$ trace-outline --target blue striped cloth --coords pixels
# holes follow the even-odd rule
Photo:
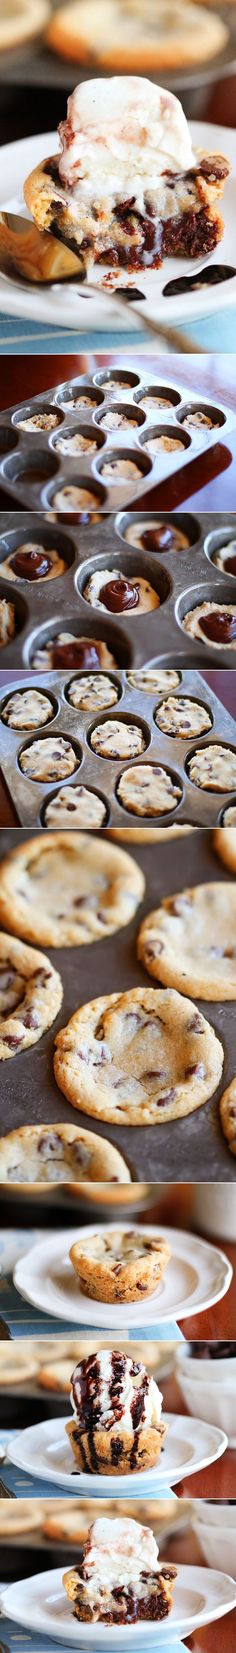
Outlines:
[[[81,350],[90,353],[115,351],[136,346],[137,351],[148,343],[148,336],[145,330],[113,329],[86,332],[48,326],[43,323],[38,323],[0,313],[0,355],[57,354],[74,354]],[[193,348],[197,345],[204,352],[232,353],[232,334],[234,311],[230,307],[219,313],[196,322],[186,324],[188,333],[191,337]],[[178,330],[181,347],[182,327]]]
[[[70,1491],[73,1498],[88,1496],[88,1490],[75,1488],[74,1477],[71,1478],[71,1489],[65,1488],[60,1485],[56,1486],[54,1481],[50,1482],[23,1471],[12,1464],[2,1464],[0,1468],[0,1474],[4,1487],[16,1498],[24,1497],[63,1498],[70,1496]],[[156,1483],[152,1475],[151,1487],[150,1491],[150,1477],[142,1475],[142,1483],[139,1489],[135,1490],[135,1500],[151,1497],[158,1498],[172,1499],[175,1495],[165,1482],[161,1483],[159,1478]],[[16,1438],[18,1430],[1,1430],[0,1437],[0,1444],[4,1449]],[[95,1492],[91,1476],[91,1496],[96,1499],[101,1497],[101,1491]],[[118,1496],[122,1499],[127,1497],[127,1491],[123,1493],[120,1484]]]
[[[10,1277],[6,1275],[1,1277],[0,1284],[0,1314],[7,1326],[12,1338],[46,1335],[55,1337],[55,1332],[60,1336],[74,1334],[78,1336],[82,1333],[92,1336],[101,1336],[101,1326],[73,1322],[69,1319],[60,1319],[36,1309],[21,1298]],[[123,1334],[126,1340],[150,1340],[171,1341],[182,1340],[182,1334],[175,1322],[151,1323],[143,1327],[125,1328]]]
[[[62,1653],[62,1644],[65,1652],[65,1644],[58,1643],[50,1638],[50,1642],[44,1635],[39,1635],[19,1627],[10,1619],[3,1617],[1,1620],[1,1640],[6,1646],[10,1653]],[[185,1653],[184,1644],[178,1640],[174,1643],[162,1644],[158,1640],[158,1653],[170,1653],[174,1646],[175,1653]],[[80,1653],[79,1642],[77,1645],[77,1653]],[[2,1584],[0,1587],[1,1591],[5,1586]]]

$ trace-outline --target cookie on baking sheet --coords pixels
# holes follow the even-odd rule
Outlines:
[[[145,843],[159,841],[183,835],[197,829],[187,826],[181,826],[173,825],[169,827],[149,828],[144,827],[136,828],[115,828],[109,829],[109,837],[116,838],[122,841],[139,842],[145,845]]]
[[[68,831],[49,833],[45,838],[38,835],[17,846],[2,862],[0,876],[0,920],[19,935],[34,941],[39,939],[49,946],[69,946],[90,943],[112,933],[130,922],[143,895],[145,884],[143,875],[137,864],[125,851],[115,848],[105,839]]]
[[[61,979],[48,958],[43,954],[29,947],[11,935],[1,932],[0,937],[0,1060],[11,1058],[39,1040],[47,1028],[51,1026],[60,1008],[63,996]],[[14,899],[11,913],[14,921]]]
[[[235,938],[236,916],[236,886],[231,883],[213,882],[182,890],[165,899],[156,910],[150,912],[141,924],[137,945],[137,955],[149,973],[165,984],[196,997],[214,1001],[236,999],[236,957]],[[199,1015],[196,1011],[195,1032],[200,1034]]]
[[[232,1153],[236,1156],[236,1077],[231,1082],[221,1098],[219,1108],[221,1124],[224,1136]]]
[[[144,74],[166,68],[186,66],[213,57],[224,48],[228,37],[228,30],[221,17],[214,12],[209,13],[205,6],[192,4],[192,0],[175,0],[175,8],[169,0],[126,0],[125,6],[121,0],[100,0],[99,10],[96,0],[69,0],[52,14],[47,31],[47,43],[61,56],[78,62],[118,71]]]
[[[49,16],[49,7],[48,0],[11,0],[10,4],[3,5],[0,17],[0,52],[22,46],[28,41],[45,29]]]
[[[222,1046],[211,1027],[189,999],[170,989],[166,991],[142,987],[102,997],[82,1006],[57,1036],[54,1066],[58,1085],[74,1106],[97,1118],[116,1124],[137,1125],[162,1123],[189,1113],[201,1105],[212,1095],[221,1076],[223,1063]]]
[[[165,1269],[171,1257],[171,1248],[162,1235],[146,1235],[144,1231],[120,1230],[112,1230],[106,1232],[102,1231],[95,1232],[87,1238],[83,1236],[73,1243],[69,1253],[72,1264],[82,1290],[87,1296],[98,1301],[111,1302],[130,1302],[140,1300],[140,1295],[147,1296],[152,1294],[161,1280]]]
[[[94,1183],[99,1182],[130,1183],[130,1173],[118,1149],[103,1138],[74,1125],[52,1124],[23,1126],[0,1139],[0,1183],[11,1182],[27,1184],[61,1183],[69,1185],[73,1181],[81,1186],[87,1178]]]
[[[30,1347],[28,1350],[28,1339],[24,1348],[12,1343],[0,1343],[0,1388],[11,1387],[17,1385],[26,1384],[36,1377],[37,1371],[37,1350],[35,1345],[35,1356],[33,1353],[33,1342],[30,1343]]]
[[[83,1500],[82,1509],[79,1501],[76,1509],[66,1510],[64,1511],[58,1500],[58,1509],[51,1514],[44,1516],[42,1527],[43,1535],[49,1540],[73,1545],[78,1543],[79,1547],[87,1536],[89,1525],[89,1512],[86,1514],[86,1500]]]
[[[3,1499],[0,1504],[0,1540],[6,1537],[9,1541],[15,1537],[20,1537],[40,1529],[42,1525],[42,1510],[36,1499],[21,1498],[13,1500]]]
[[[235,827],[229,824],[223,827],[216,828],[213,835],[213,845],[219,857],[231,872],[236,873],[236,812],[235,815]],[[227,814],[227,821],[228,821],[230,805]],[[231,813],[234,812],[232,808]]]

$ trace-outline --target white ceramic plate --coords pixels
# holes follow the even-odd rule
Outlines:
[[[75,1461],[69,1440],[65,1433],[66,1419],[52,1419],[26,1429],[10,1442],[7,1453],[8,1460],[22,1470],[55,1483],[58,1487],[63,1486],[70,1491],[108,1496],[126,1495],[132,1497],[139,1489],[143,1496],[150,1498],[158,1493],[158,1483],[173,1487],[183,1476],[204,1468],[223,1454],[227,1446],[227,1436],[221,1431],[192,1418],[164,1413],[164,1420],[168,1425],[168,1434],[161,1458],[153,1469],[120,1476],[108,1476],[81,1472],[75,1473]]]
[[[154,1621],[119,1627],[91,1623],[81,1624],[75,1619],[63,1586],[61,1568],[54,1569],[13,1584],[1,1593],[1,1607],[3,1612],[17,1623],[29,1629],[33,1636],[37,1633],[75,1647],[82,1653],[89,1648],[95,1653],[104,1653],[104,1643],[107,1653],[120,1653],[120,1640],[127,1653],[141,1653],[141,1650],[161,1648],[175,1642],[178,1636],[188,1636],[198,1628],[220,1618],[236,1605],[236,1585],[232,1579],[220,1572],[202,1567],[183,1566],[178,1567],[178,1574],[174,1588],[174,1605],[168,1618],[160,1623]]]
[[[141,310],[156,322],[183,323],[212,314],[236,302],[236,276],[221,284],[167,298],[163,297],[163,289],[168,281],[182,275],[193,274],[210,262],[219,262],[236,268],[236,131],[227,128],[195,122],[190,125],[194,148],[227,155],[232,169],[224,191],[223,203],[224,235],[211,257],[196,260],[168,259],[159,271],[141,271],[132,278],[122,271],[119,285],[134,284],[146,295]],[[88,297],[85,287],[81,296],[73,283],[62,285],[54,284],[52,288],[15,286],[6,278],[0,276],[0,310],[12,315],[67,328],[85,331],[99,326],[111,329],[112,323],[117,328],[136,326],[132,304],[122,314],[118,308],[109,304],[109,292],[106,291],[106,305],[99,291],[106,270],[99,266],[93,276],[98,288],[98,296]],[[25,178],[41,160],[58,152],[58,138],[55,132],[41,135],[5,146],[1,151],[0,207],[27,212],[23,202],[23,187]]]
[[[45,1313],[73,1321],[77,1326],[87,1325],[111,1329],[151,1326],[188,1317],[213,1305],[227,1293],[232,1277],[232,1268],[225,1255],[214,1246],[189,1233],[161,1226],[161,1234],[170,1244],[172,1255],[161,1283],[152,1295],[140,1303],[108,1304],[86,1297],[81,1291],[69,1257],[69,1249],[78,1239],[78,1229],[72,1229],[49,1235],[19,1260],[14,1271],[14,1282],[24,1298]],[[85,1225],[79,1231],[79,1238],[94,1236],[95,1224]],[[145,1224],[145,1234],[157,1236],[160,1231],[156,1225]],[[109,1228],[126,1232],[129,1225],[115,1221]],[[107,1232],[107,1223],[99,1226],[99,1233]],[[140,1235],[140,1228],[132,1223],[132,1231]]]

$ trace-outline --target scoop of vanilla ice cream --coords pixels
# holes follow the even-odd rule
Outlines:
[[[67,120],[59,126],[59,137],[63,152],[59,160],[59,173],[64,184],[75,192],[83,185],[83,195],[96,201],[105,196],[127,199],[134,195],[138,201],[142,192],[154,192],[161,174],[167,170],[174,172],[185,171],[195,163],[187,122],[179,100],[171,93],[155,85],[147,79],[134,76],[120,76],[105,80],[91,80],[76,87],[68,100]]]
[[[141,1573],[157,1573],[159,1569],[158,1562],[158,1548],[152,1531],[130,1518],[114,1518],[103,1517],[96,1519],[89,1531],[82,1576],[94,1586],[112,1589],[117,1585],[137,1585]]]
[[[76,1366],[72,1379],[71,1399],[74,1412],[81,1428],[86,1428],[86,1401],[88,1397],[93,1424],[112,1427],[116,1422],[116,1398],[119,1406],[119,1428],[121,1424],[131,1432],[134,1426],[132,1412],[134,1397],[144,1382],[142,1425],[157,1427],[161,1420],[162,1395],[154,1379],[148,1376],[144,1365],[140,1362],[134,1362],[126,1356],[122,1356],[122,1371],[119,1375],[119,1390],[117,1394],[117,1370],[114,1366],[116,1352],[105,1349]],[[88,1374],[88,1388],[86,1384],[86,1369]],[[116,1397],[113,1389],[116,1382]],[[117,1357],[120,1363],[120,1356],[118,1351]],[[85,1399],[85,1387],[88,1393]]]

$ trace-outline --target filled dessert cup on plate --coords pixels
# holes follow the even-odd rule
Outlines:
[[[111,1476],[115,1473],[121,1476],[130,1472],[152,1468],[159,1459],[166,1433],[166,1426],[161,1419],[162,1395],[153,1377],[149,1376],[143,1363],[127,1356],[120,1350],[110,1350],[105,1348],[80,1361],[73,1371],[71,1382],[71,1399],[74,1416],[65,1426],[78,1468],[83,1471]]]
[[[79,1621],[95,1622],[100,1620],[107,1624],[127,1624],[150,1619],[163,1620],[171,1610],[173,1585],[177,1570],[174,1565],[162,1566],[158,1561],[158,1547],[151,1529],[129,1518],[111,1520],[107,1517],[100,1517],[90,1527],[84,1550],[81,1565],[64,1574],[63,1583],[67,1594],[73,1605],[73,1613]]]
[[[223,234],[223,223],[219,211],[219,203],[229,171],[228,160],[222,155],[194,153],[186,119],[180,103],[172,93],[136,76],[117,76],[107,81],[91,80],[77,86],[68,101],[67,119],[59,125],[60,152],[39,164],[25,181],[25,200],[39,229],[50,232],[78,255],[80,279],[85,279],[101,261],[116,270],[159,269],[165,257],[176,255],[197,258],[211,253]]]
[[[171,1257],[171,1251],[167,1242],[160,1236],[146,1236],[144,1232],[116,1230],[112,1229],[106,1233],[96,1232],[92,1235],[79,1237],[70,1250],[70,1258],[82,1290],[88,1297],[110,1303],[134,1302],[153,1293],[162,1279],[164,1270]]]

